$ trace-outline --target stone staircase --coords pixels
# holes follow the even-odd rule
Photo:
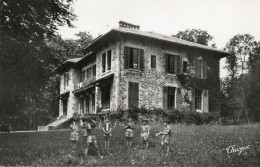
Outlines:
[[[38,131],[47,131],[53,129],[55,129],[59,126],[68,121],[73,117],[71,116],[61,116],[63,117],[59,117],[58,119],[51,123],[45,126],[40,126],[38,127]]]

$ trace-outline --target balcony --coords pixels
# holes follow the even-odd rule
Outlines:
[[[90,78],[81,82],[77,84],[76,83],[74,87],[74,91],[75,91],[86,88],[87,87],[92,86],[90,85],[96,81],[96,78],[94,77],[92,78]]]

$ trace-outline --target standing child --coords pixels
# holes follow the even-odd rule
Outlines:
[[[110,148],[109,146],[109,142],[110,142],[109,138],[112,136],[111,133],[112,129],[112,125],[109,119],[108,118],[107,116],[105,119],[105,121],[103,127],[104,136],[105,142],[105,148],[106,146],[108,153]]]
[[[94,143],[93,144],[94,146],[97,150],[99,157],[100,155],[99,149],[97,143],[97,139],[95,135],[94,134],[93,129],[95,128],[96,124],[96,122],[94,120],[90,119],[88,119],[86,124],[87,136],[88,134],[87,139],[87,144],[85,152],[85,156],[89,155],[88,154],[88,152],[90,144]]]
[[[144,120],[143,121],[143,125],[141,127],[141,137],[143,140],[143,149],[148,149],[148,139],[150,132],[150,126],[148,124],[148,120],[146,119]]]
[[[170,150],[169,145],[171,133],[171,128],[169,124],[169,121],[167,121],[164,123],[164,127],[163,131],[160,132],[156,134],[156,136],[161,135],[162,135],[162,143],[161,141],[163,152],[165,149],[166,146],[166,155],[168,155]]]
[[[134,123],[133,123],[131,118],[129,116],[128,121],[128,122],[126,126],[125,127],[125,134],[127,142],[127,146],[131,148],[132,146],[133,133],[134,129]]]
[[[70,124],[71,132],[70,137],[72,149],[76,149],[76,147],[79,137],[79,132],[78,134],[79,128],[79,127],[74,119],[71,125]]]
[[[88,137],[87,130],[87,122],[86,121],[82,121],[82,117],[80,120],[82,128],[83,134],[83,144],[86,145],[87,143],[87,135]]]

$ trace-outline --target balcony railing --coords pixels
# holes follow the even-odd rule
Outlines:
[[[89,86],[89,85],[95,81],[96,81],[96,78],[94,77],[92,78],[90,78],[79,83],[74,86],[74,90],[75,90]]]

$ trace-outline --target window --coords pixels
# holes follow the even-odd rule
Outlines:
[[[110,85],[107,85],[101,88],[101,101],[102,109],[110,109]]]
[[[64,76],[64,89],[68,86],[69,82],[69,73],[65,73]]]
[[[96,77],[96,65],[93,65],[92,68],[93,77]]]
[[[102,72],[105,72],[106,70],[106,53],[103,53],[102,56]]]
[[[156,56],[152,55],[151,58],[151,68],[156,68]]]
[[[143,70],[144,68],[144,51],[143,49],[139,49],[135,48],[125,47],[124,51],[125,59],[125,67],[126,69],[129,68]]]
[[[168,101],[167,102],[167,109],[170,109],[175,108],[175,88],[173,87],[168,87],[167,96]]]
[[[128,107],[130,108],[135,107],[139,107],[139,83],[129,82],[128,95]]]
[[[84,81],[85,79],[85,77],[86,73],[85,75],[86,71],[84,70],[82,71],[81,72],[81,81]]]
[[[195,74],[197,78],[207,79],[207,61],[202,59],[200,56],[199,58],[195,60]]]
[[[87,69],[87,79],[93,78],[92,77],[92,67],[91,67]]]
[[[111,50],[110,50],[108,51],[107,52],[107,70],[111,70]]]
[[[202,107],[202,90],[195,90],[195,109],[197,110],[201,110],[202,109],[201,105]]]
[[[63,102],[63,115],[67,116],[67,111],[68,99],[64,99]]]
[[[182,64],[182,59],[180,55],[173,55],[167,54],[166,57],[166,72],[170,74],[175,74],[179,75],[181,74]]]
[[[186,74],[187,74],[188,61],[187,63],[187,61],[183,61],[183,73]]]

